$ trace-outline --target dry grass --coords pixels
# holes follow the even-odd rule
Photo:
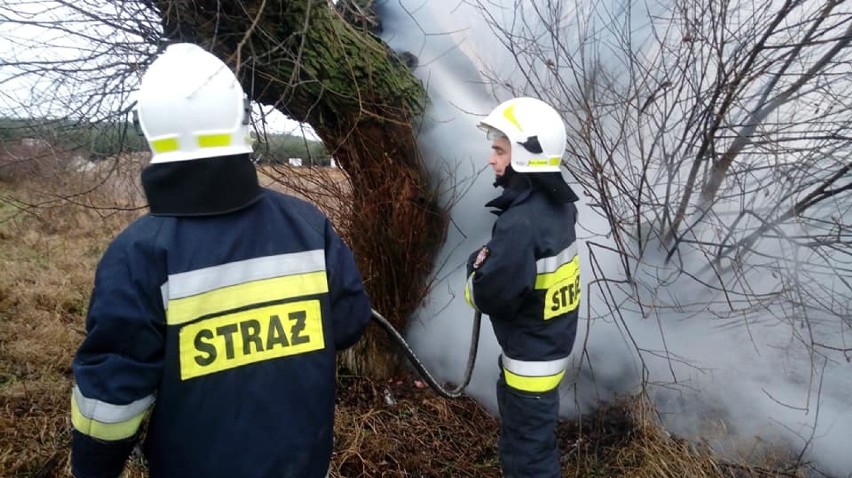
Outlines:
[[[65,174],[63,180],[28,177],[12,183],[0,181],[0,350],[0,477],[68,477],[70,422],[71,359],[83,336],[84,320],[95,265],[110,239],[142,212],[134,175],[140,165],[131,159],[107,167],[98,174]],[[331,477],[500,477],[496,452],[497,420],[471,399],[447,400],[415,386],[413,376],[380,383],[357,377],[341,376],[335,430],[335,447]],[[789,477],[803,474],[774,471],[785,456],[765,462],[763,469],[722,463],[710,452],[668,435],[656,422],[652,408],[644,401],[637,399],[604,406],[580,422],[565,422],[558,429],[565,477]],[[310,196],[311,185],[320,180],[324,192],[330,183],[341,190],[318,201],[330,213],[345,211],[345,180],[336,174],[315,179],[302,170],[288,172],[289,183],[273,186]],[[146,476],[141,458],[132,459],[124,476],[132,478]],[[119,209],[98,209],[113,204],[120,204]]]
[[[335,423],[335,448],[331,477],[483,477],[499,476],[499,466],[496,455],[496,420],[475,402],[469,399],[448,400],[436,396],[430,390],[417,388],[411,376],[379,384],[362,378],[339,377],[341,391]]]
[[[341,392],[335,426],[336,442],[331,478],[376,477],[501,477],[496,448],[498,421],[475,402],[466,398],[451,400],[436,397],[430,390],[415,388],[413,376],[378,384],[361,378],[341,377]],[[562,476],[567,478],[612,477],[639,478],[710,478],[805,477],[804,472],[789,468],[790,456],[780,455],[763,461],[760,466],[729,463],[720,459],[710,451],[669,434],[660,425],[650,403],[639,397],[627,397],[613,403],[603,404],[593,413],[577,421],[561,421],[557,430],[561,455]]]
[[[139,213],[132,211],[100,210],[85,206],[110,204],[117,188],[97,188],[91,192],[93,181],[90,175],[76,174],[63,168],[17,179],[14,184],[0,182],[0,277],[0,476],[67,476],[71,377],[70,360],[84,333],[84,319],[95,265],[109,240]]]

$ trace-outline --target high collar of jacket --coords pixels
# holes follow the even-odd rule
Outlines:
[[[503,191],[501,195],[486,203],[485,207],[491,207],[499,209],[493,212],[498,215],[505,211],[514,204],[522,201],[531,194],[532,186],[528,178],[521,174],[517,173],[509,167],[506,171],[503,176],[498,177],[494,183],[494,187],[502,187]]]
[[[499,209],[493,213],[499,215],[513,205],[522,202],[535,192],[544,194],[550,202],[557,203],[575,202],[579,199],[570,187],[558,172],[548,173],[534,173],[520,174],[508,167],[504,176],[499,177],[493,186],[504,188],[503,193],[496,198],[486,203],[486,207],[493,207]]]
[[[247,154],[235,155],[174,162],[152,164],[143,169],[141,179],[151,214],[162,216],[206,216],[230,213],[251,205],[260,198],[263,190],[259,185],[256,171]]]

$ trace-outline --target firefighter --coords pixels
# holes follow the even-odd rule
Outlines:
[[[560,167],[566,141],[565,125],[556,110],[538,99],[522,97],[509,100],[496,107],[479,125],[493,143],[489,163],[496,174],[495,187],[503,187],[502,194],[486,204],[497,216],[489,242],[469,256],[465,298],[476,309],[489,316],[501,350],[499,361],[500,373],[496,388],[501,425],[499,441],[499,454],[504,476],[511,478],[548,478],[561,476],[555,429],[559,412],[559,385],[564,375],[575,338],[580,298],[579,266],[575,230],[578,198],[562,177]]]
[[[72,425],[72,472],[78,478],[119,476],[148,416],[142,449],[152,477],[276,477],[319,478],[327,476],[331,456],[337,352],[356,343],[370,321],[371,307],[352,255],[320,210],[301,200],[260,187],[250,155],[249,103],[235,76],[222,61],[194,44],[170,45],[143,74],[135,108],[137,122],[154,155],[141,176],[150,211],[121,232],[108,247],[98,265],[86,323],[87,334],[73,360]]]

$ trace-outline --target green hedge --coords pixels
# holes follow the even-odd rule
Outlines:
[[[45,140],[54,147],[85,153],[93,160],[103,159],[127,152],[147,152],[148,147],[143,137],[137,134],[133,126],[127,122],[114,122],[82,123],[63,120],[0,118],[0,141],[16,141],[26,138],[37,138]],[[290,158],[301,158],[303,165],[328,166],[330,161],[329,156],[321,142],[308,140],[299,136],[283,134],[263,135],[257,142],[255,148],[255,156],[261,164],[286,164]]]

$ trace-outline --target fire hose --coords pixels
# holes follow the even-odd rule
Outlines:
[[[404,338],[391,324],[388,320],[376,311],[372,309],[372,317],[391,337],[400,347],[415,368],[433,390],[440,395],[446,398],[457,398],[462,396],[464,391],[471,379],[477,353],[481,321],[481,314],[478,310],[475,314],[472,327],[472,334],[467,365],[462,381],[452,389],[448,389],[443,386],[435,379],[418,358]]]

